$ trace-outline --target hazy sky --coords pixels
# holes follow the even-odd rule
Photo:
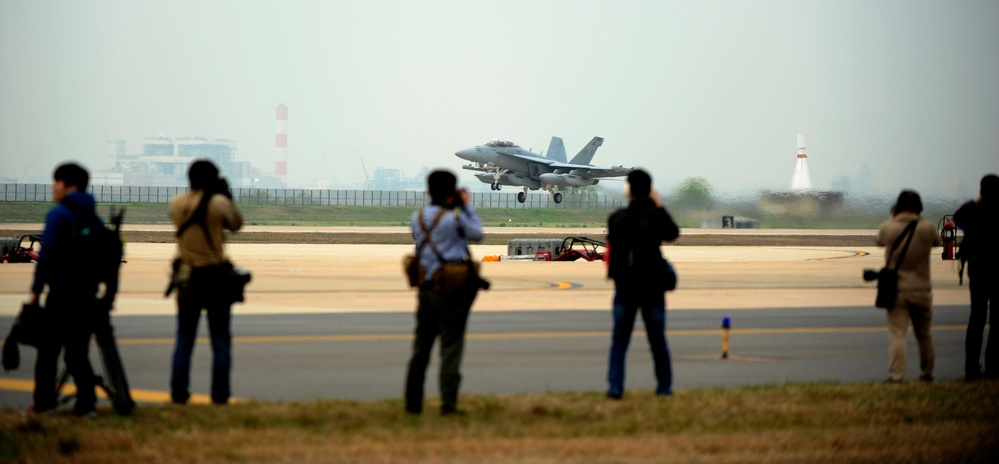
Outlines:
[[[304,186],[321,178],[339,185],[364,181],[360,163],[350,147],[363,156],[369,172],[378,166],[399,167],[413,176],[422,165],[451,168],[467,185],[479,183],[452,153],[492,138],[505,137],[537,152],[546,148],[552,134],[563,137],[570,157],[596,134],[606,139],[593,162],[649,168],[660,190],[668,190],[687,177],[704,176],[723,193],[763,188],[789,188],[795,164],[796,132],[808,132],[810,168],[814,187],[892,192],[904,187],[947,195],[972,195],[982,174],[999,170],[999,2],[995,1],[545,1],[271,1],[0,1],[0,175],[48,175],[56,163],[73,158],[94,169],[105,166],[105,139],[125,138],[134,153],[143,137],[155,135],[219,137],[238,140],[238,158],[273,170],[274,108],[280,102],[289,106],[288,182]]]

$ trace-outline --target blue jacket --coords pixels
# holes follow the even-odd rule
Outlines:
[[[79,288],[80,282],[84,281],[89,269],[83,268],[75,268],[59,263],[70,252],[69,247],[78,221],[75,215],[64,205],[58,204],[47,213],[41,244],[41,248],[31,288],[32,293],[40,294],[47,284],[50,292],[75,291],[92,295],[96,294],[98,288]],[[76,191],[67,195],[64,200],[72,203],[82,211],[96,212],[96,202],[92,195],[83,191]]]

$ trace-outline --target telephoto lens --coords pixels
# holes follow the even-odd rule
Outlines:
[[[879,271],[872,269],[864,269],[863,274],[863,279],[868,282],[878,280],[879,276]]]

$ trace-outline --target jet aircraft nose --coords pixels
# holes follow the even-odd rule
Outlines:
[[[477,156],[476,151],[474,147],[470,148],[466,148],[458,151],[454,154],[460,158],[471,161],[476,161]]]

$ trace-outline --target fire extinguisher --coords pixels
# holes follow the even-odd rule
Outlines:
[[[953,216],[948,215],[941,219],[942,226],[940,230],[940,234],[943,244],[942,260],[956,260],[957,231],[953,220]]]

